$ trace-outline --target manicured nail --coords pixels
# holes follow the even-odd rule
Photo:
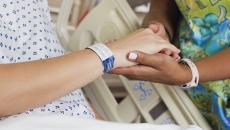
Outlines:
[[[137,54],[134,52],[130,52],[128,58],[129,60],[134,61],[137,59]]]

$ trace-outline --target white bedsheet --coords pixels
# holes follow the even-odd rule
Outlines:
[[[143,124],[135,124],[115,123],[107,122],[94,120],[78,119],[69,116],[57,115],[29,115],[31,116],[26,116],[18,118],[12,118],[1,121],[0,122],[0,130],[203,130],[196,126],[181,127],[174,125],[163,125]]]

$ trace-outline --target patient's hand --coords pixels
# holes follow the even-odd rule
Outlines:
[[[125,67],[137,64],[135,62],[127,61],[127,54],[132,51],[141,51],[149,54],[153,54],[158,53],[165,49],[168,49],[176,53],[178,53],[181,51],[174,46],[175,45],[170,44],[168,40],[166,40],[159,36],[155,34],[152,30],[148,28],[149,29],[141,29],[136,31],[121,39],[109,44],[108,46],[111,48],[115,55],[116,60],[115,61],[115,68],[118,67]]]
[[[170,41],[170,36],[168,35],[170,35],[166,30],[163,24],[159,22],[153,21],[155,22],[151,22],[151,24],[149,24],[148,28],[149,28],[156,34],[164,39],[168,41]],[[179,54],[170,50],[171,49],[164,49],[160,52],[162,53],[170,56],[177,60],[181,59],[180,58]]]

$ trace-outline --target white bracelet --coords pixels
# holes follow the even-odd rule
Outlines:
[[[95,44],[89,47],[86,47],[89,49],[95,52],[101,60],[104,67],[104,72],[108,73],[109,72],[113,69],[114,64],[115,60],[114,54],[112,52],[105,44],[101,43],[95,43]]]
[[[183,59],[182,58],[181,63],[187,64],[191,70],[192,74],[192,80],[190,82],[183,85],[182,84],[182,88],[186,89],[194,87],[197,87],[199,83],[199,74],[198,70],[196,66],[193,62],[194,61],[192,61],[189,59]]]

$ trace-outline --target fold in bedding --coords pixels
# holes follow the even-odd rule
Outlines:
[[[79,119],[74,118],[70,116],[58,115],[28,115],[30,116],[26,116],[15,118],[10,118],[0,121],[0,130],[27,130],[31,129],[36,130],[84,130],[202,130],[202,129],[196,126],[192,126],[182,127],[174,125],[164,125],[144,124],[136,124],[116,123],[108,122],[95,120]]]

